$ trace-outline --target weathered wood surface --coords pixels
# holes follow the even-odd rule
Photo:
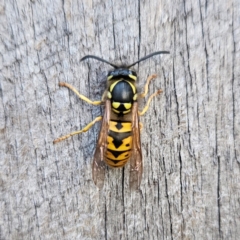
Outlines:
[[[5,1],[0,4],[0,140],[0,239],[239,239],[240,233],[240,114],[239,68],[240,50],[240,6],[239,1],[143,1],[48,1],[44,0],[24,1]],[[99,123],[86,133],[72,138],[56,145],[52,144],[53,139],[83,127],[102,112],[101,108],[89,106],[67,90],[58,86],[59,81],[69,82],[91,99],[100,99],[105,85],[105,76],[109,66],[92,60],[82,63],[78,62],[85,54],[94,54],[115,63],[130,63],[147,54],[157,50],[171,50],[171,55],[157,56],[135,67],[139,75],[139,87],[143,86],[148,74],[157,73],[158,77],[150,86],[150,93],[161,87],[164,94],[154,99],[146,115],[140,118],[144,125],[142,133],[142,147],[144,159],[144,172],[140,190],[132,193],[128,188],[128,167],[124,170],[107,170],[104,189],[98,192],[91,179],[91,162],[99,127]]]

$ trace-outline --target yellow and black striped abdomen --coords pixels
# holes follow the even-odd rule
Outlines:
[[[129,159],[131,154],[132,144],[132,126],[131,122],[126,122],[111,120],[109,124],[110,124],[107,139],[107,150],[105,156],[105,162],[111,167],[122,167],[127,163]]]

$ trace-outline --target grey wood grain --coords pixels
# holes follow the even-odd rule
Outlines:
[[[240,150],[240,93],[239,89],[240,10],[239,1],[154,1],[48,1],[44,0],[22,1],[5,1],[0,2],[0,204],[0,239],[238,239],[240,234]],[[85,133],[54,145],[51,141],[60,136],[82,128],[97,116],[103,114],[103,108],[91,106],[80,100],[71,92],[58,86],[59,81],[71,83],[83,94],[94,100],[100,99],[105,87],[105,77],[110,66],[91,60],[79,63],[85,54],[95,54],[116,64],[130,63],[156,50],[171,50],[171,55],[156,56],[134,67],[139,77],[139,89],[143,87],[148,76],[155,73],[159,76],[150,86],[150,94],[161,88],[163,93],[154,99],[147,113],[141,119],[145,127],[141,133],[144,168],[142,183],[139,191],[131,192],[128,187],[129,167],[117,170],[107,168],[104,188],[100,192],[92,182],[91,163],[99,128],[99,123]]]

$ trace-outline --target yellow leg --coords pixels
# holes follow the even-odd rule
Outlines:
[[[98,116],[100,117],[96,117],[95,119],[82,129],[78,131],[73,132],[69,134],[56,139],[53,142],[54,144],[61,141],[66,139],[74,135],[82,133],[87,131],[97,122],[102,120],[102,116]]]
[[[153,98],[154,97],[163,92],[162,91],[161,89],[157,91],[150,96],[147,102],[147,103],[141,112],[139,110],[138,113],[141,117],[148,109],[150,104],[150,103]]]
[[[143,127],[143,125],[140,121],[139,123],[140,131],[142,131]]]
[[[156,78],[158,76],[155,74],[152,75],[147,78],[147,81],[144,88],[144,92],[139,95],[139,97],[143,97],[142,98],[146,96],[148,92],[148,86],[151,80]]]
[[[99,105],[103,102],[101,101],[92,101],[83,95],[78,92],[74,87],[69,84],[64,82],[60,82],[59,85],[59,86],[64,87],[66,87],[73,91],[78,97],[84,101],[88,102],[90,104],[95,105]]]

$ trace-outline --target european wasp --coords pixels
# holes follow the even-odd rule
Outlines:
[[[117,66],[103,59],[96,56],[88,55],[82,58],[81,61],[91,58],[111,65],[114,69],[108,72],[107,81],[107,87],[100,101],[92,101],[78,92],[75,88],[67,83],[61,82],[59,84],[60,86],[69,88],[71,90],[81,99],[93,105],[105,104],[105,111],[103,116],[99,116],[82,129],[56,139],[53,143],[56,143],[66,139],[74,135],[88,131],[97,121],[102,121],[102,123],[93,159],[92,170],[93,181],[100,189],[103,187],[105,175],[105,165],[115,168],[123,167],[126,163],[130,161],[130,187],[135,189],[139,188],[142,176],[143,167],[140,134],[140,130],[142,125],[139,121],[139,116],[141,116],[148,110],[151,100],[156,96],[162,92],[162,90],[158,90],[150,96],[145,106],[142,111],[139,111],[138,106],[138,99],[146,96],[148,92],[148,88],[150,81],[156,77],[156,75],[149,76],[145,85],[143,92],[139,94],[136,87],[137,77],[136,72],[129,69],[134,65],[149,58],[159,54],[168,54],[168,51],[158,51],[146,56],[135,62],[127,66]]]

